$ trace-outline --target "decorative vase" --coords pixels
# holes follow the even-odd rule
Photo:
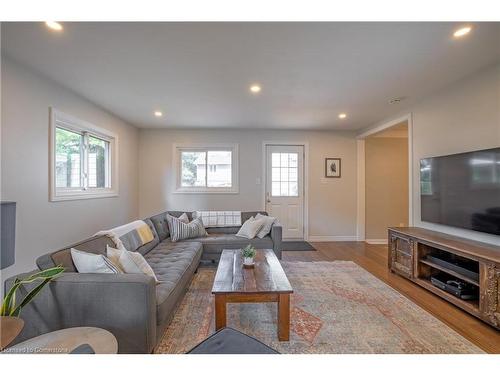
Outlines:
[[[254,258],[252,257],[244,257],[243,262],[244,265],[247,266],[253,266],[254,264]]]

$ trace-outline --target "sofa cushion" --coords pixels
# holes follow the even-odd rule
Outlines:
[[[157,234],[158,234],[159,240],[160,242],[166,239],[169,235],[168,225],[166,217],[166,212],[164,212],[153,216],[149,218],[153,224]]]
[[[257,237],[252,239],[249,239],[238,237],[234,234],[210,234],[205,237],[184,240],[177,242],[180,244],[188,242],[200,242],[203,246],[203,251],[207,253],[215,253],[220,254],[223,249],[235,249],[242,248],[249,244],[253,245],[258,249],[273,249],[273,242],[270,236],[266,236],[261,239]]]
[[[206,228],[207,233],[210,234],[235,234],[239,231],[240,227],[238,226],[236,227],[218,227]]]
[[[172,313],[182,294],[187,287],[191,278],[199,263],[202,252],[202,245],[198,242],[173,243],[169,240],[164,240],[157,247],[144,256],[145,258],[154,271],[160,283],[156,287],[157,305],[157,324],[160,325]]]
[[[106,255],[106,245],[115,246],[114,242],[107,236],[102,235],[100,236],[96,236],[89,238],[57,251],[40,256],[36,261],[36,263],[40,270],[44,270],[61,264],[65,269],[66,272],[77,272],[76,268],[72,260],[71,253],[71,248],[95,254],[99,254]]]

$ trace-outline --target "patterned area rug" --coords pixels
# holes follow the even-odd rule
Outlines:
[[[282,353],[483,353],[480,349],[399,293],[354,263],[346,261],[330,262],[281,262],[294,289],[291,301],[291,330],[289,342],[279,342],[277,338],[277,308],[275,303],[251,304],[228,304],[227,320],[228,325],[257,338]],[[184,353],[214,332],[214,303],[211,291],[216,269],[201,268],[196,275],[174,318],[157,348],[155,353]]]

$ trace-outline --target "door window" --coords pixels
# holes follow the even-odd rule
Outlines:
[[[298,193],[299,189],[298,184],[298,153],[288,152],[286,153],[272,152],[271,158],[272,178],[271,177],[272,184],[271,195],[274,197],[299,197]]]

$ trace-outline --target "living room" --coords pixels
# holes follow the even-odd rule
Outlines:
[[[1,349],[8,359],[13,353],[156,354],[500,354],[500,169],[500,23],[475,21],[431,22],[112,22],[72,22],[68,20],[20,22],[19,18],[1,22],[1,120],[2,280]]]

